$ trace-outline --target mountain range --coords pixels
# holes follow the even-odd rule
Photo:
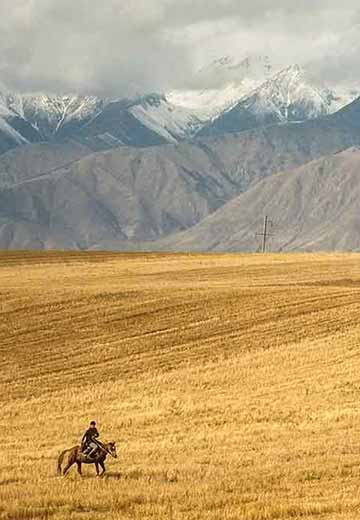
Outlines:
[[[317,159],[291,171],[270,176],[249,190],[233,199],[193,228],[164,240],[159,249],[182,251],[260,251],[261,239],[257,236],[263,231],[263,215],[270,214],[268,248],[278,251],[360,250],[360,243],[358,202],[360,195],[360,147],[353,147],[344,151]]]
[[[29,142],[60,141],[71,139],[88,145],[95,150],[125,145],[143,147],[178,142],[200,136],[237,132],[264,125],[314,119],[337,111],[360,95],[360,91],[353,88],[321,86],[311,79],[311,74],[304,68],[294,65],[271,74],[276,70],[265,56],[234,62],[228,57],[214,61],[208,68],[199,71],[195,80],[204,82],[209,75],[219,75],[230,80],[220,87],[137,96],[133,99],[113,98],[101,98],[94,96],[34,94],[20,94],[4,91],[0,93],[0,152]]]
[[[266,59],[257,57],[234,63],[230,58],[225,57],[209,65],[226,78],[226,84],[203,86],[210,74],[209,68],[199,71],[195,90],[143,95],[131,99],[10,93],[5,90],[0,94],[0,248],[35,249],[39,248],[184,250],[256,250],[258,241],[255,237],[265,213],[270,216],[277,230],[271,244],[276,250],[360,248],[356,230],[355,200],[350,191],[355,189],[357,164],[360,160],[360,99],[355,88],[320,86],[306,69],[296,65],[279,70]]]

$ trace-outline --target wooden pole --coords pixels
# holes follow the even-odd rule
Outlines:
[[[268,224],[268,218],[267,214],[264,218],[264,224],[263,235],[262,252],[265,253],[266,251],[267,234]]]

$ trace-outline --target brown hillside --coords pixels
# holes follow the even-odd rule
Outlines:
[[[194,226],[232,198],[254,186],[263,179],[280,171],[285,171],[330,153],[334,153],[359,143],[359,129],[335,124],[330,120],[310,121],[306,123],[262,128],[247,132],[200,140],[190,143],[159,146],[142,149],[122,147],[104,152],[94,153],[74,162],[72,158],[85,152],[79,145],[65,145],[64,157],[61,156],[61,144],[49,149],[44,145],[36,145],[33,158],[29,147],[24,160],[13,152],[14,162],[0,160],[0,246],[4,249],[99,249],[104,248],[123,249],[139,247],[143,241],[155,240]],[[37,152],[44,146],[44,160]]]
[[[360,196],[360,148],[351,148],[345,151],[313,161],[299,168],[281,173],[270,177],[234,199],[196,226],[163,242],[160,247],[167,250],[202,251],[256,251],[262,241],[255,234],[262,231],[264,215],[268,215],[272,222],[269,231],[273,236],[269,239],[269,249],[276,251],[289,251],[356,250],[360,250],[359,215],[358,203]]]

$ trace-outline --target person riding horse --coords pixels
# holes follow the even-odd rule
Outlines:
[[[99,443],[95,439],[99,438],[99,433],[96,427],[96,422],[91,420],[90,426],[83,435],[81,443],[81,449],[84,454],[85,455],[90,458],[90,459],[94,457],[99,448]]]

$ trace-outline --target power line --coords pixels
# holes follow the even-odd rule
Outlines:
[[[269,232],[269,227],[273,225],[273,222],[269,219],[267,215],[265,215],[264,219],[263,232],[261,233],[256,233],[256,236],[262,237],[262,253],[266,252],[267,241],[269,237],[274,236],[274,234],[270,233]]]

